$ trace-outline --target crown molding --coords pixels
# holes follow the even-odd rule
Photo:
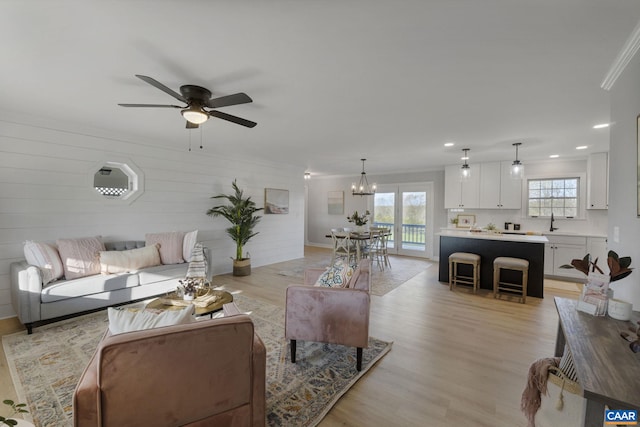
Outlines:
[[[622,73],[628,64],[635,55],[640,47],[640,21],[638,23],[629,37],[621,50],[618,54],[601,85],[602,88],[608,91],[611,89],[618,78]]]

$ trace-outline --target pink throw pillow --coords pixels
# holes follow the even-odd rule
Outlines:
[[[167,232],[165,233],[158,233],[146,234],[145,238],[146,246],[151,246],[159,243],[160,245],[159,251],[162,264],[178,264],[184,262],[183,253],[183,246],[184,232]]]
[[[64,269],[66,280],[99,274],[100,270],[99,252],[106,250],[100,236],[95,237],[71,239],[60,239],[56,241]]]
[[[26,241],[24,245],[24,253],[27,263],[39,267],[42,272],[43,280],[43,286],[64,276],[64,268],[58,252],[55,248],[48,244],[30,241]]]

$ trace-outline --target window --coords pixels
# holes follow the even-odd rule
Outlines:
[[[534,179],[528,180],[528,216],[541,217],[550,217],[552,213],[557,217],[578,217],[578,212],[580,188],[579,189],[580,178],[572,177],[574,178]]]
[[[144,192],[144,175],[140,169],[129,159],[123,158],[121,159],[113,159],[96,163],[89,171],[90,184],[93,190],[93,194],[98,195],[101,199],[114,201],[118,200],[130,204]]]

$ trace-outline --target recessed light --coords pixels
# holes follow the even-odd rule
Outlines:
[[[559,156],[558,154],[554,154],[552,155],[548,156],[551,158],[558,158]]]
[[[598,124],[593,126],[593,129],[597,129],[606,128],[610,126],[610,124],[608,123],[604,123],[602,124]]]
[[[446,147],[449,147],[454,146],[454,143],[452,142],[447,142],[443,145]]]
[[[583,150],[588,148],[588,146],[578,146],[577,145],[576,150]]]

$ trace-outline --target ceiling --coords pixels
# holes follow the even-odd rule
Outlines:
[[[640,18],[639,0],[324,0],[207,1],[173,0],[28,0],[4,0],[0,1],[1,110],[88,128],[101,129],[186,151],[190,135],[199,140],[201,131],[188,130],[177,109],[122,108],[117,103],[176,104],[173,98],[135,77],[135,73],[150,76],[177,91],[182,83],[208,87],[215,97],[245,91],[255,102],[219,109],[259,123],[253,130],[213,118],[202,126],[203,155],[256,155],[266,159],[300,166],[314,175],[355,175],[361,170],[360,158],[367,157],[367,175],[434,169],[461,162],[462,148],[470,148],[470,162],[514,159],[513,142],[521,142],[520,159],[524,162],[545,160],[552,154],[573,158],[608,149],[609,129],[593,130],[592,125],[609,121],[609,94],[599,86]],[[575,151],[578,145],[588,145],[587,150]],[[445,149],[444,142],[456,143]]]

